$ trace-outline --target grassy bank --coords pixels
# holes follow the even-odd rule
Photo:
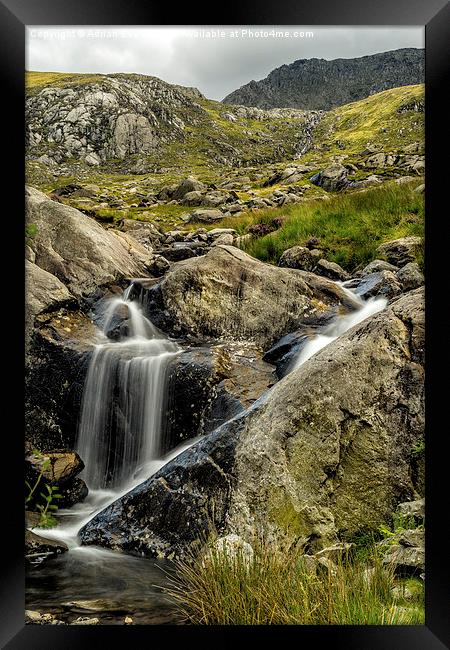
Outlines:
[[[317,246],[323,250],[327,259],[336,262],[350,271],[359,265],[367,263],[376,257],[376,249],[382,242],[410,235],[424,236],[424,195],[413,191],[421,181],[419,179],[399,186],[393,182],[361,192],[334,195],[329,200],[310,201],[283,208],[262,210],[225,220],[224,225],[235,228],[243,234],[251,224],[262,223],[269,224],[276,219],[284,219],[282,226],[275,231],[263,237],[254,237],[243,244],[244,251],[263,261],[275,263],[286,249],[296,245],[305,245],[313,238],[318,240]]]
[[[177,563],[177,577],[173,578],[169,593],[178,605],[180,619],[191,624],[216,625],[298,624],[303,625],[367,625],[424,624],[424,585],[416,579],[397,584],[392,567],[384,567],[375,549],[364,559],[359,555],[337,563],[336,570],[332,573],[320,566],[317,574],[310,572],[299,552],[256,543],[252,560],[247,558],[241,553],[233,555],[212,550],[207,560],[199,558]],[[392,591],[396,585],[400,591]]]

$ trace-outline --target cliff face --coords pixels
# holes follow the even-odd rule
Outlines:
[[[424,49],[406,48],[373,55],[350,59],[337,59],[329,61],[324,59],[300,59],[289,65],[284,65],[275,69],[263,80],[250,82],[225,97],[222,103],[268,108],[285,107],[320,110],[327,110],[368,96],[381,91],[400,86],[424,83]]]

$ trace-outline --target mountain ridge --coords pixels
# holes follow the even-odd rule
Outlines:
[[[330,60],[314,58],[308,59],[299,59],[289,64],[284,64],[273,70],[263,79],[257,81],[253,80],[230,93],[221,102],[225,104],[251,106],[267,109],[274,108],[297,108],[305,110],[329,110],[391,88],[424,83],[424,49],[416,48],[401,48],[401,49],[353,58],[341,58]]]

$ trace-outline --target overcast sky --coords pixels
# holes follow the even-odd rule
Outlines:
[[[424,48],[424,29],[420,27],[321,28],[291,25],[287,27],[252,26],[254,27],[150,27],[123,28],[111,27],[56,27],[28,26],[27,31],[27,70],[66,72],[93,72],[100,73],[131,72],[152,75],[171,83],[196,87],[208,98],[221,100],[229,93],[252,80],[260,80],[275,68],[302,58],[351,58],[406,47]],[[270,34],[272,29],[290,33],[283,36]],[[223,35],[216,34],[220,30]]]

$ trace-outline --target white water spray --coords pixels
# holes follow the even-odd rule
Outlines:
[[[291,372],[299,367],[320,350],[343,334],[352,327],[358,324],[367,318],[382,310],[387,306],[388,300],[382,297],[370,298],[366,301],[364,301],[354,293],[345,287],[345,283],[340,285],[347,294],[354,300],[356,299],[360,306],[357,310],[348,314],[337,316],[333,319],[332,323],[323,329],[320,334],[316,334],[304,345],[299,354],[293,361],[289,370]]]

